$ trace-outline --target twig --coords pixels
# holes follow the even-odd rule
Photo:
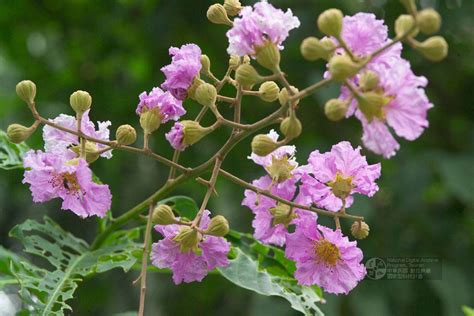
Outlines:
[[[140,303],[139,307],[138,316],[144,316],[145,301],[146,293],[146,289],[147,267],[149,251],[149,243],[151,232],[152,222],[152,218],[154,206],[153,204],[150,204],[149,209],[149,213],[145,232],[143,249],[142,262],[141,272],[139,277],[140,281]]]

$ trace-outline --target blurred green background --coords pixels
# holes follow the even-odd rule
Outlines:
[[[403,53],[412,63],[415,72],[429,79],[428,94],[435,106],[429,113],[430,127],[416,142],[401,141],[401,150],[393,159],[383,161],[381,189],[372,200],[359,198],[350,211],[365,216],[371,228],[370,237],[359,243],[367,258],[432,256],[442,259],[442,279],[434,281],[364,281],[347,296],[326,295],[327,303],[321,307],[328,315],[459,315],[461,304],[474,305],[474,168],[474,0],[421,0],[419,5],[436,7],[445,19],[441,32],[450,45],[450,56],[440,64],[431,64],[409,49]],[[0,1],[0,128],[5,129],[12,122],[27,124],[32,122],[31,114],[15,94],[15,84],[22,79],[32,79],[38,86],[37,101],[39,110],[45,117],[54,117],[60,113],[71,113],[68,103],[69,95],[78,88],[89,91],[94,99],[92,120],[112,120],[114,129],[121,124],[128,123],[138,127],[138,120],[134,113],[139,93],[161,84],[163,76],[159,69],[169,62],[168,47],[196,42],[211,59],[213,72],[221,77],[227,64],[225,27],[210,24],[204,14],[211,1],[166,1],[140,0],[94,1],[78,0]],[[147,301],[147,315],[297,315],[284,300],[259,296],[235,286],[221,277],[210,274],[203,282],[174,286],[169,275],[150,274]],[[282,8],[291,7],[303,25],[292,32],[282,56],[282,67],[293,85],[302,88],[321,78],[324,64],[304,62],[299,53],[299,44],[306,36],[319,35],[314,25],[317,14],[330,7],[336,7],[351,15],[359,11],[373,12],[390,26],[403,9],[397,0],[274,0],[273,4]],[[57,201],[34,206],[27,186],[21,185],[22,171],[0,171],[0,244],[19,251],[21,247],[6,235],[12,227],[28,218],[40,219],[46,214],[77,235],[89,241],[93,240],[96,230],[95,219],[81,220],[70,212],[61,211]],[[168,169],[148,159],[116,151],[113,159],[96,161],[93,168],[101,180],[109,184],[114,195],[113,215],[119,215],[152,193],[166,180]],[[326,99],[337,95],[337,86],[332,86],[301,102],[299,115],[303,122],[304,134],[296,142],[299,162],[304,163],[309,153],[316,148],[325,151],[340,140],[349,140],[355,145],[360,144],[361,126],[354,118],[335,124],[325,119],[322,108]],[[74,315],[108,315],[137,309],[139,289],[130,285],[138,274],[117,271],[84,281],[73,302]],[[209,208],[228,217],[233,228],[251,232],[251,212],[239,205],[244,191],[223,179],[218,184],[219,197],[211,200]],[[248,139],[236,147],[223,166],[248,181],[263,175],[262,170],[247,160],[250,144]],[[205,160],[220,147],[228,134],[219,133],[182,154],[182,162],[191,166]],[[252,122],[275,110],[275,105],[248,98],[243,105],[243,121]],[[169,125],[153,137],[153,149],[170,158],[172,153],[162,134],[169,129]],[[201,200],[205,188],[191,181],[176,192]],[[198,105],[187,101],[185,106],[191,118],[200,110]],[[34,147],[42,147],[39,132],[28,143]],[[365,151],[372,164],[382,159]],[[344,223],[346,231],[351,223]]]

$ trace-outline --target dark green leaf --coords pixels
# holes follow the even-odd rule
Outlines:
[[[174,196],[163,200],[158,204],[167,204],[172,206],[173,210],[177,212],[182,217],[189,219],[193,219],[199,210],[198,206],[194,200],[186,196]]]

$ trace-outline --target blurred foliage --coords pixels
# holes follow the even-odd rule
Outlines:
[[[372,199],[359,198],[350,211],[364,215],[371,227],[371,236],[359,243],[366,257],[432,256],[442,259],[443,279],[430,281],[364,281],[348,296],[326,295],[327,303],[321,308],[328,315],[455,315],[461,314],[461,305],[474,306],[474,272],[471,267],[474,256],[474,95],[472,87],[474,83],[474,2],[470,0],[419,0],[420,6],[434,6],[444,18],[442,33],[450,45],[450,56],[440,64],[429,63],[408,48],[403,55],[412,62],[415,73],[429,78],[428,94],[435,106],[429,113],[430,127],[416,142],[401,141],[401,151],[393,159],[382,161],[381,191]],[[134,112],[139,93],[159,85],[163,79],[160,68],[169,62],[168,47],[195,41],[211,59],[213,72],[222,75],[227,63],[225,27],[212,25],[204,18],[211,1],[108,0],[104,1],[71,0],[1,1],[0,4],[0,63],[0,128],[5,129],[11,123],[31,124],[32,119],[28,110],[16,96],[14,86],[21,79],[31,79],[38,84],[38,108],[44,116],[53,117],[61,113],[72,113],[67,104],[70,93],[78,89],[88,90],[94,98],[92,117],[96,120],[111,120],[115,128],[124,122],[139,127]],[[210,275],[203,282],[175,286],[168,274],[150,273],[147,302],[147,315],[297,315],[283,299],[264,297],[236,287],[220,276]],[[292,84],[302,89],[322,76],[324,64],[304,62],[299,53],[299,42],[309,35],[320,36],[315,27],[315,18],[325,9],[336,6],[349,15],[361,11],[373,12],[390,26],[403,9],[397,0],[274,0],[275,6],[290,7],[301,20],[302,26],[291,34],[282,57],[282,66]],[[33,205],[27,186],[21,185],[22,171],[0,171],[0,242],[5,248],[18,250],[22,247],[6,234],[11,228],[29,218],[40,220],[46,214],[80,238],[91,242],[96,233],[96,219],[80,220],[70,212],[62,212],[57,202]],[[119,215],[152,193],[166,180],[169,170],[145,158],[115,151],[113,160],[96,162],[93,168],[102,181],[109,184],[114,194],[113,213]],[[78,299],[72,302],[75,315],[113,315],[120,312],[137,310],[139,289],[131,285],[137,274],[114,271],[84,281],[76,293]],[[322,107],[327,99],[337,94],[337,86],[332,86],[301,102],[299,115],[304,125],[304,135],[296,141],[300,164],[315,147],[325,152],[334,143],[345,139],[360,145],[361,127],[355,119],[333,124],[324,118]],[[210,209],[227,217],[234,229],[251,232],[251,212],[240,205],[244,190],[224,180],[218,180],[219,197],[211,200]],[[248,161],[249,140],[236,147],[224,164],[224,168],[250,181],[261,175],[262,170]],[[227,135],[223,132],[186,151],[182,158],[184,164],[195,165],[204,160],[219,148]],[[275,106],[252,99],[243,102],[243,119],[252,122],[272,111]],[[191,196],[199,203],[206,189],[193,181],[174,193]],[[170,158],[171,151],[163,136],[168,126],[153,138],[153,148]],[[199,106],[189,101],[186,106],[191,118],[198,112]],[[39,132],[29,143],[34,149],[42,146]],[[365,151],[372,163],[382,159]],[[346,232],[351,223],[343,222]]]

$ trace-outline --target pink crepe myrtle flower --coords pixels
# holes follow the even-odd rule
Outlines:
[[[328,293],[339,294],[343,293],[347,294],[365,277],[366,271],[365,267],[361,262],[363,258],[363,253],[357,246],[357,241],[350,242],[348,238],[342,234],[340,229],[335,230],[316,224],[317,215],[313,213],[306,212],[300,215],[294,222],[296,227],[294,233],[288,233],[286,237],[286,243],[285,256],[296,262],[296,268],[295,277],[300,285],[307,285],[305,286],[318,285]]]
[[[65,154],[67,152],[72,153],[72,151],[68,148],[73,145],[79,145],[79,138],[75,135],[68,133],[47,125],[45,125],[43,129],[43,137],[45,144],[45,151],[61,154]],[[85,135],[108,142],[110,133],[109,128],[111,121],[97,122],[98,128],[97,130],[94,123],[89,119],[89,111],[87,111],[82,115],[81,130]],[[59,116],[53,119],[50,119],[50,121],[60,126],[73,130],[77,130],[77,122],[76,117],[64,114],[60,114]],[[109,159],[112,157],[111,151],[107,151],[99,156]],[[104,149],[107,145],[97,144],[97,150]]]
[[[169,91],[176,99],[181,100],[186,99],[188,90],[196,76],[198,76],[202,67],[201,60],[201,49],[195,44],[186,44],[179,48],[173,47],[169,48],[169,53],[172,57],[172,63],[160,69],[165,74],[166,78],[165,82],[160,86],[164,89]]]
[[[309,164],[303,167],[305,171],[301,178],[302,184],[300,188],[302,194],[311,196],[316,205],[331,211],[339,211],[343,206],[345,200],[345,207],[350,207],[353,202],[352,194],[357,193],[369,196],[373,196],[378,191],[378,187],[374,180],[379,178],[381,174],[381,168],[380,163],[372,165],[368,164],[365,157],[360,154],[360,146],[354,149],[349,142],[344,141],[332,146],[331,152],[321,153],[316,150],[311,153],[308,160]]]
[[[185,114],[186,112],[182,105],[182,101],[175,98],[170,92],[166,91],[166,92],[155,86],[150,93],[142,92],[139,96],[140,101],[135,112],[139,115],[146,111],[151,110],[157,109],[161,118],[161,123],[165,123],[171,120],[177,121],[181,116]]]
[[[298,18],[293,15],[290,9],[285,12],[274,7],[265,0],[255,3],[253,7],[249,6],[244,7],[240,13],[240,17],[234,19],[233,26],[226,34],[229,40],[229,45],[227,52],[231,55],[236,55],[240,56],[249,55],[255,56],[257,47],[263,46],[268,41],[274,43],[280,50],[283,49],[282,43],[289,36],[289,31],[300,26],[300,22]]]
[[[184,135],[184,127],[180,122],[176,122],[168,133],[165,134],[165,136],[168,141],[172,147],[176,150],[180,151],[184,151],[187,146],[183,143]]]
[[[31,150],[24,156],[24,166],[26,169],[24,176],[23,183],[29,183],[32,194],[33,201],[37,203],[45,202],[55,198],[61,198],[63,201],[61,209],[70,210],[82,218],[93,216],[104,217],[107,211],[110,209],[112,196],[109,189],[108,185],[98,184],[94,183],[92,179],[92,172],[84,159],[75,159],[69,160],[66,155]]]
[[[160,268],[168,268],[172,270],[174,283],[179,284],[183,282],[188,283],[195,281],[199,282],[212,270],[217,267],[226,267],[229,263],[227,255],[230,250],[230,245],[223,237],[219,237],[204,235],[198,246],[201,251],[200,255],[191,250],[182,253],[179,243],[172,239],[179,233],[181,225],[174,224],[170,225],[156,225],[155,229],[165,238],[152,245],[152,251],[151,256],[152,264]],[[205,210],[200,225],[200,229],[206,229],[210,222],[209,211]]]

